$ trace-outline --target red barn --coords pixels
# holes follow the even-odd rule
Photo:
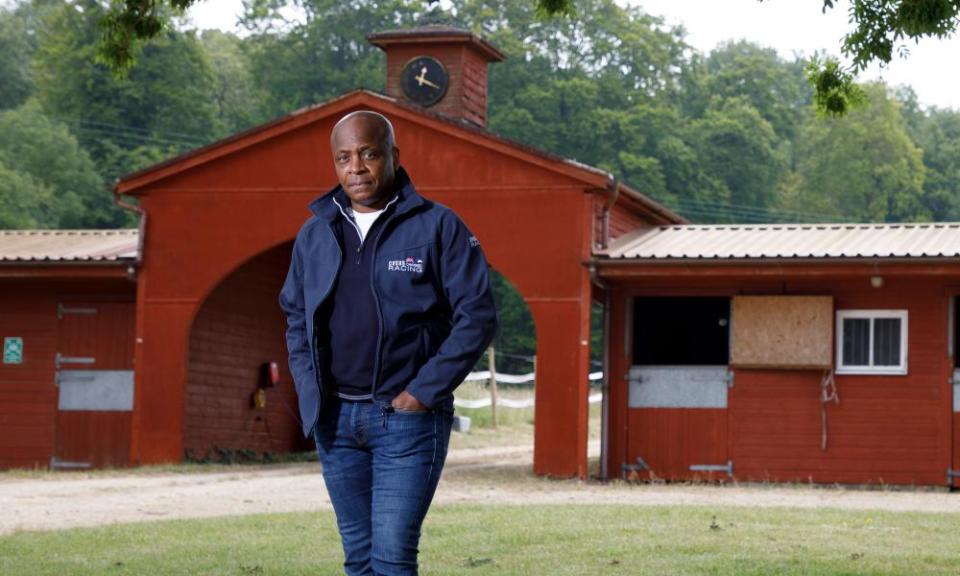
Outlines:
[[[960,464],[960,398],[953,384],[957,363],[958,330],[956,296],[960,288],[960,224],[888,225],[643,226],[621,238],[590,263],[606,288],[609,307],[609,410],[604,473],[608,476],[792,481],[836,483],[879,483],[956,486]]]
[[[530,309],[538,333],[534,472],[586,477],[590,319],[592,302],[605,302],[605,384],[601,476],[691,478],[953,485],[960,465],[959,398],[951,385],[958,347],[955,295],[960,289],[960,237],[957,225],[817,226],[685,226],[683,219],[600,170],[507,140],[486,130],[486,66],[503,58],[492,45],[464,30],[432,26],[371,36],[387,55],[387,94],[357,90],[125,177],[114,191],[138,199],[141,231],[34,233],[53,243],[21,250],[30,233],[0,236],[0,326],[6,350],[0,370],[0,466],[103,466],[166,462],[230,451],[279,452],[310,448],[299,431],[294,390],[286,368],[285,325],[277,300],[297,230],[308,215],[307,202],[336,184],[328,141],[334,122],[350,111],[367,108],[387,115],[396,127],[402,162],[424,195],[454,208],[481,240],[490,263],[516,286]]]

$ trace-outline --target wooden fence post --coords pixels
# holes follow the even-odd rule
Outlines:
[[[488,347],[488,357],[490,376],[491,409],[491,419],[493,428],[497,428],[497,387],[496,378],[495,355],[495,350],[493,346]]]

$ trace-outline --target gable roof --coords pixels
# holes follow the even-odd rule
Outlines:
[[[114,193],[136,195],[152,184],[190,169],[255,145],[266,140],[333,116],[338,116],[359,106],[375,109],[469,141],[486,148],[573,178],[596,190],[608,190],[614,182],[619,192],[639,205],[652,216],[666,223],[686,223],[685,219],[671,210],[633,189],[616,181],[611,174],[600,169],[507,139],[479,127],[407,104],[395,98],[361,88],[322,103],[306,107],[261,125],[185,153],[118,179],[114,187]]]
[[[708,263],[737,260],[823,260],[937,258],[960,258],[960,223],[899,224],[787,224],[765,225],[694,225],[645,227],[626,234],[613,241],[609,249],[596,254],[598,261],[697,261]]]

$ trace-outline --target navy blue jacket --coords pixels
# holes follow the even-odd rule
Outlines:
[[[375,237],[366,239],[374,241],[371,280],[379,321],[377,351],[371,385],[374,401],[387,403],[405,389],[430,409],[453,410],[453,392],[487,348],[497,329],[497,316],[488,277],[488,266],[478,241],[450,209],[419,196],[402,167],[397,172],[398,200],[380,217],[385,219]],[[288,273],[278,300],[287,318],[286,338],[290,369],[298,395],[303,434],[309,437],[319,416],[321,402],[329,390],[324,390],[326,347],[330,345],[317,336],[318,310],[330,294],[343,259],[332,225],[341,213],[333,198],[346,196],[340,185],[308,205],[313,213],[297,234]]]

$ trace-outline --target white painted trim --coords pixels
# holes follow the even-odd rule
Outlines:
[[[839,375],[852,375],[856,374],[869,375],[908,375],[908,310],[886,310],[850,309],[850,310],[836,310],[836,368],[835,373]],[[901,320],[900,349],[901,353],[900,364],[896,366],[873,366],[873,357],[874,319],[896,318]],[[870,320],[868,347],[868,365],[844,366],[843,361],[843,319],[853,319],[858,318]]]

